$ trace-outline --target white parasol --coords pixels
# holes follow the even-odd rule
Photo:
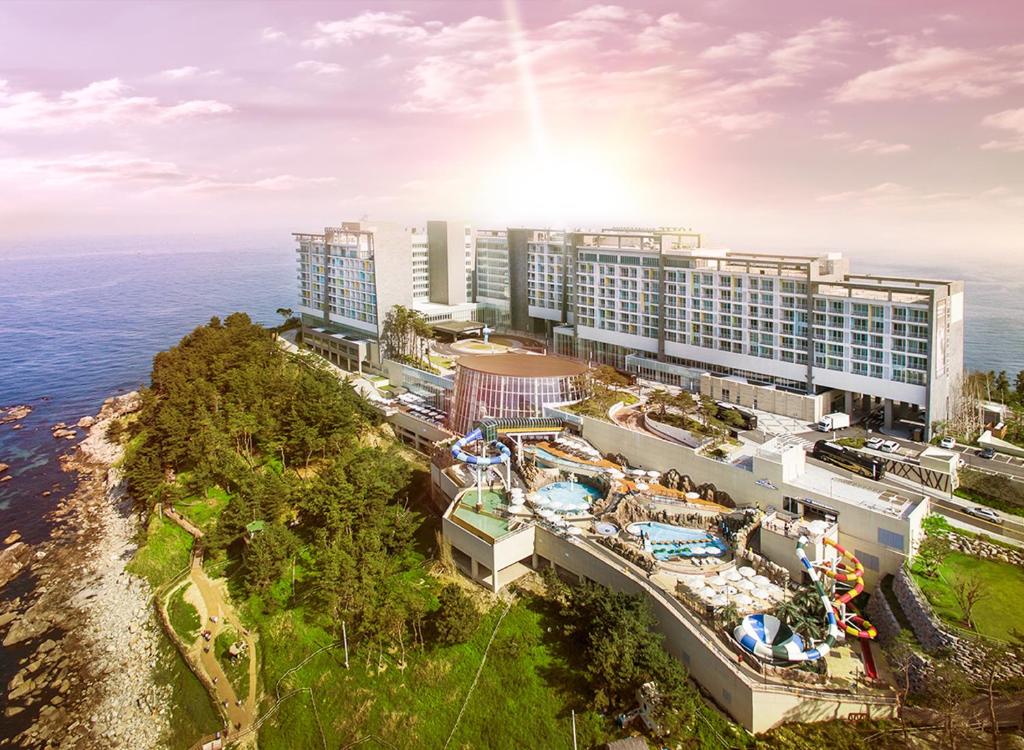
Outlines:
[[[751,567],[747,566],[743,566],[738,569],[739,574],[746,578],[750,578],[754,576],[757,572]]]
[[[737,570],[732,569],[722,575],[729,581],[734,582],[742,580],[743,578]]]
[[[770,579],[763,575],[755,575],[751,580],[756,584],[761,587],[766,587],[771,584]]]
[[[754,600],[750,596],[746,594],[739,594],[733,600],[736,606],[742,608],[750,607],[754,604]]]

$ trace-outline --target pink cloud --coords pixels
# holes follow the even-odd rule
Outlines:
[[[343,67],[335,63],[326,62],[314,60],[304,60],[294,64],[293,68],[298,71],[311,73],[315,75],[335,75],[344,71]]]
[[[841,86],[834,97],[838,103],[880,102],[919,98],[929,98],[939,100],[991,98],[1004,93],[1010,89],[1024,84],[1024,46],[979,50],[939,46],[920,47],[910,43],[900,43],[891,53],[892,64],[862,73]]]
[[[173,104],[163,104],[154,97],[128,96],[129,88],[117,78],[92,83],[83,88],[64,92],[54,98],[37,91],[13,92],[5,81],[0,81],[0,131],[38,130],[47,131],[71,131],[96,126],[167,123],[191,117],[224,114],[233,111],[230,105],[215,100],[188,100]]]
[[[741,32],[736,34],[723,44],[710,47],[700,54],[702,58],[710,60],[718,60],[749,57],[760,54],[766,47],[768,43],[768,35],[761,32]]]
[[[1001,150],[1015,152],[1024,151],[1024,108],[1010,109],[986,116],[982,121],[983,126],[1007,131],[1012,137],[1008,140],[992,140],[983,144],[982,148],[988,150]]]

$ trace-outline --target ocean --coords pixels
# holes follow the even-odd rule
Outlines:
[[[53,438],[49,428],[57,422],[73,423],[83,416],[96,413],[104,398],[136,388],[147,381],[153,356],[211,317],[244,310],[259,322],[269,324],[279,320],[274,310],[295,305],[295,260],[289,237],[282,236],[276,246],[264,241],[250,247],[219,249],[215,245],[171,251],[150,241],[101,244],[65,249],[58,245],[2,249],[4,284],[0,289],[0,405],[28,404],[34,409],[19,431],[0,425],[0,462],[10,464],[11,481],[0,483],[0,540],[16,529],[28,543],[45,538],[49,529],[43,518],[70,486],[70,478],[60,471],[56,458],[74,443]],[[984,276],[975,268],[940,268],[924,264],[881,267],[876,261],[854,259],[854,268],[880,273],[900,273],[967,278],[966,360],[971,369],[1024,370],[1024,341],[1019,322],[1024,316],[1024,272],[990,267]]]

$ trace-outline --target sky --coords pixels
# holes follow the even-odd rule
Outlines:
[[[709,245],[749,250],[808,252],[835,250],[922,263],[943,258],[1024,260],[1024,4],[1015,0],[810,2],[743,0],[651,2],[625,4],[509,0],[498,2],[166,3],[0,3],[0,243],[108,236],[201,234],[280,237],[360,218],[418,224],[430,218],[466,219],[481,227],[683,226],[702,231]]]

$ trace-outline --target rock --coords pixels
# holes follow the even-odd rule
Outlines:
[[[11,611],[0,614],[0,628],[4,627],[11,622],[17,617],[17,612]]]
[[[39,653],[44,654],[50,651],[57,645],[55,641],[51,639],[48,639],[39,646],[38,651]]]
[[[24,707],[18,706],[8,705],[4,712],[6,717],[10,718],[24,711]]]
[[[9,465],[5,463],[0,462],[0,473],[4,472],[5,471],[9,468]]]
[[[13,689],[8,694],[8,701],[15,701],[32,692],[36,687],[33,680],[25,680],[24,682]]]
[[[19,541],[15,541],[0,552],[0,589],[4,588],[9,581],[14,578],[23,567],[28,563],[31,550],[27,545]]]
[[[0,424],[5,424],[23,419],[31,413],[32,407],[25,405],[19,405],[0,410]]]
[[[7,475],[2,476],[4,477],[0,477],[0,482],[4,482],[9,481],[14,478],[9,474]]]
[[[92,427],[96,422],[95,417],[89,416],[85,416],[80,419],[77,423],[77,427],[86,429]]]
[[[12,531],[3,541],[5,545],[10,545],[22,539],[20,533],[16,531]]]

